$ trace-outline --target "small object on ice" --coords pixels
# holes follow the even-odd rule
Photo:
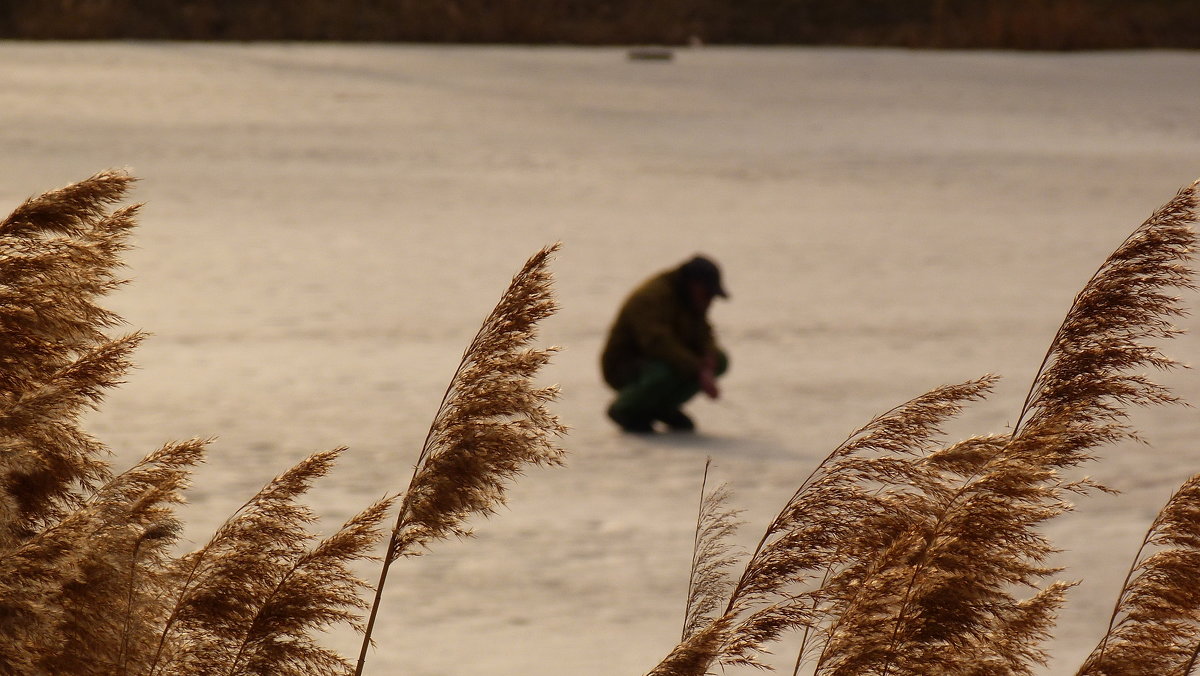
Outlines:
[[[644,60],[667,61],[673,59],[673,50],[663,47],[636,47],[628,50],[627,55],[630,60]]]

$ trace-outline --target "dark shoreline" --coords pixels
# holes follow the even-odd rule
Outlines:
[[[861,0],[852,4],[837,0],[559,0],[286,0],[176,0],[168,3],[143,0],[0,0],[0,39],[61,40],[140,39],[148,40],[401,42],[488,44],[664,45],[703,44],[882,46],[917,48],[1063,50],[1200,48],[1200,14],[1193,0]]]

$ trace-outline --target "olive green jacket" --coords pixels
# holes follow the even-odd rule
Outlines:
[[[718,349],[712,329],[703,313],[695,309],[689,299],[681,269],[675,268],[648,279],[633,291],[623,304],[610,330],[601,358],[603,376],[610,386],[619,389],[632,380],[643,363],[652,360],[662,360],[684,377],[698,377],[706,354],[715,354]]]

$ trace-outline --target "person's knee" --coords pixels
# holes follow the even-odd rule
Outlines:
[[[654,386],[664,386],[678,379],[679,375],[676,372],[669,364],[664,361],[658,360],[651,360],[642,365],[637,381]]]
[[[656,360],[644,363],[639,370],[636,379],[617,392],[617,400],[614,404],[619,411],[633,411],[658,412],[675,409],[694,396],[700,386],[696,379],[682,375],[666,362]]]
[[[669,365],[659,361],[649,361],[639,365],[628,382],[617,390],[617,406],[626,410],[648,410],[656,407],[672,388],[672,382],[678,378]]]

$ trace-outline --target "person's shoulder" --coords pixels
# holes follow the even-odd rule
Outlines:
[[[674,287],[671,277],[671,272],[667,271],[653,276],[645,280],[634,289],[630,296],[631,301],[660,301],[668,300],[674,292]]]

